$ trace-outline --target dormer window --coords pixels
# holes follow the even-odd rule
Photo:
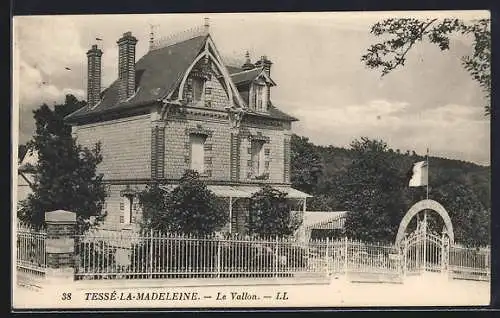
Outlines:
[[[268,87],[264,82],[263,84],[259,83],[258,84],[254,84],[253,96],[254,104],[254,109],[259,112],[265,112],[267,111],[268,95]]]

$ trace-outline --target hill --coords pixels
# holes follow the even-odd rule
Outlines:
[[[464,161],[430,156],[429,161],[429,198],[438,201],[448,210],[456,231],[455,237],[468,244],[488,244],[491,203],[491,170],[489,166],[483,166]],[[348,172],[355,160],[362,156],[351,149],[331,146],[316,146],[305,137],[293,135],[291,145],[292,155],[291,166],[293,187],[315,196],[307,201],[308,210],[315,211],[329,211],[348,210],[345,200],[351,200],[350,194],[355,193],[362,195],[367,188],[363,185],[353,184],[352,176]],[[402,181],[397,185],[398,197],[403,199],[405,211],[397,211],[398,215],[405,212],[414,203],[426,197],[425,187],[415,188],[409,188],[408,183],[411,177],[413,164],[419,161],[425,160],[425,157],[409,151],[402,153],[398,150],[388,149],[380,161],[368,168],[383,171],[377,167],[381,165],[393,167]],[[370,173],[379,173],[379,171],[358,172],[362,175]]]

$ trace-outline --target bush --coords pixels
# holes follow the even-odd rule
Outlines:
[[[151,230],[159,231],[163,233],[171,233],[189,234],[199,236],[204,236],[212,234],[222,228],[228,222],[228,215],[221,203],[220,199],[216,197],[214,193],[209,190],[204,182],[199,179],[199,173],[188,169],[179,182],[178,186],[168,194],[165,194],[158,184],[153,184],[140,194],[140,200],[143,210],[143,215],[142,228],[146,230]]]

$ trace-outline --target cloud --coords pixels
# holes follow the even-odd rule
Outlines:
[[[385,140],[393,149],[414,150],[422,155],[429,146],[433,155],[478,162],[484,164],[490,164],[490,121],[478,116],[478,109],[470,106],[454,104],[445,105],[431,110],[416,111],[409,103],[402,101],[375,100],[364,104],[333,108],[324,107],[295,109],[292,113],[301,120],[295,124],[295,131],[299,134],[309,136],[313,142],[325,145],[347,146],[355,139],[364,136],[371,138]]]
[[[210,14],[212,35],[220,53],[233,59],[243,58],[244,52],[249,49],[252,60],[266,54],[274,63],[270,74],[278,85],[272,90],[272,101],[282,110],[298,117],[300,121],[294,125],[296,132],[310,137],[313,141],[323,144],[348,145],[352,139],[364,135],[383,139],[395,148],[414,149],[421,154],[429,144],[435,153],[480,162],[489,162],[489,121],[482,119],[484,94],[461,65],[460,57],[471,52],[470,42],[453,41],[450,51],[442,52],[433,44],[418,45],[412,50],[404,67],[382,78],[379,71],[367,69],[360,60],[361,56],[376,39],[369,33],[370,26],[376,21],[391,16],[409,16],[409,12],[345,13]],[[165,15],[109,15],[17,17],[13,20],[20,109],[20,130],[21,142],[29,137],[33,130],[32,110],[43,102],[50,105],[63,100],[65,94],[70,93],[85,99],[87,71],[86,52],[98,37],[104,40],[97,43],[103,51],[102,70],[102,86],[106,87],[117,78],[117,40],[125,31],[130,31],[138,38],[137,59],[148,51],[150,24],[159,25],[155,36],[169,35],[201,24],[205,15],[189,14],[169,14]],[[483,17],[485,12],[453,12],[458,17]],[[430,12],[434,16],[452,16],[450,12]],[[421,11],[410,14],[422,16]]]

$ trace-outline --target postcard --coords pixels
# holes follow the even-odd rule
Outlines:
[[[13,153],[12,260],[12,309],[107,309],[292,308],[392,306],[487,306],[490,302],[491,259],[490,240],[491,191],[490,146],[491,36],[489,11],[431,11],[423,12],[348,12],[15,16],[13,20],[13,143],[18,150]]]

